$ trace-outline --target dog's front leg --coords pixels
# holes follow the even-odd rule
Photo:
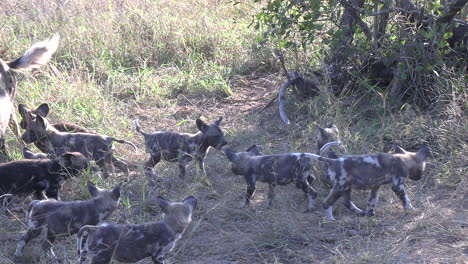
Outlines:
[[[200,173],[205,177],[207,176],[204,165],[204,156],[201,156],[197,155],[196,159],[198,167],[198,169],[199,173]]]
[[[180,172],[179,177],[183,179],[185,178],[186,170],[186,168],[188,164],[192,159],[192,157],[187,155],[184,155],[179,158],[179,166]]]
[[[275,197],[275,191],[274,193],[275,184],[273,183],[269,183],[269,189],[268,196],[269,202],[268,207],[269,209],[272,205],[273,201]]]
[[[392,184],[392,189],[401,201],[404,207],[404,209],[413,209],[413,207],[404,187],[403,182],[399,181],[395,184],[395,180],[393,186]]]
[[[255,188],[256,183],[256,179],[252,176],[254,175],[246,175],[245,178],[247,183],[247,187],[245,197],[245,201],[244,205],[246,206],[250,206],[250,201],[255,191],[256,187]]]

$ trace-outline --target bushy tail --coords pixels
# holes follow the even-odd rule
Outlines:
[[[135,130],[140,133],[144,136],[145,136],[149,135],[141,129],[138,123],[138,120],[134,120],[133,122],[135,127]]]
[[[113,141],[115,141],[122,144],[127,144],[133,147],[136,152],[138,150],[136,146],[136,145],[131,142],[128,141],[115,138],[113,138]]]
[[[331,147],[335,145],[340,145],[343,143],[340,141],[331,141],[333,142],[329,142],[324,145],[323,145],[319,151],[319,155],[322,156],[323,156],[326,151]]]
[[[53,53],[57,50],[59,38],[59,36],[57,33],[53,38],[39,42],[34,44],[20,57],[13,61],[7,63],[10,68],[15,69],[27,69],[38,68],[46,64],[50,60]]]
[[[80,263],[86,263],[86,256],[88,249],[88,238],[89,234],[96,230],[97,226],[88,225],[84,225],[79,231],[77,235],[77,252]]]

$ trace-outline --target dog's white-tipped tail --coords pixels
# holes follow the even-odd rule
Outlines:
[[[55,34],[51,39],[46,40],[33,44],[24,54],[24,55],[14,61],[8,62],[8,66],[13,69],[27,69],[38,68],[46,64],[51,58],[53,54],[54,54],[58,47],[59,38],[60,38],[59,34]]]
[[[324,145],[323,145],[319,151],[319,155],[323,156],[326,151],[331,147],[336,145],[340,145],[343,143],[340,141],[331,141],[333,142],[329,142]]]
[[[135,130],[141,134],[146,137],[147,136],[149,135],[141,129],[139,125],[138,120],[134,120],[133,123],[135,127]]]

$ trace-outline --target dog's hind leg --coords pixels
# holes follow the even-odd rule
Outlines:
[[[344,191],[343,196],[344,194],[344,199],[343,204],[350,210],[361,216],[364,215],[364,211],[359,208],[352,202],[351,197],[351,189],[349,188],[348,190]]]
[[[14,256],[19,257],[23,256],[22,255],[22,251],[24,247],[28,242],[41,234],[42,228],[31,227],[29,228],[28,228],[25,234],[21,236],[20,240],[18,243]]]
[[[53,250],[52,246],[54,241],[55,241],[55,236],[52,234],[48,233],[47,236],[47,238],[43,241],[42,246],[44,252],[47,252],[45,251],[49,250],[50,257],[55,261],[53,262],[58,262],[57,256]]]
[[[336,185],[335,184],[329,194],[323,202],[323,207],[326,211],[327,215],[327,219],[330,221],[334,221],[335,220],[332,213],[332,205],[344,194],[344,190],[340,187]]]

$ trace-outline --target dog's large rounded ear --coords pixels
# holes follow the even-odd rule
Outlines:
[[[317,128],[322,136],[327,137],[328,135],[328,134],[325,129],[326,128],[323,128],[317,125]]]
[[[424,162],[427,158],[429,154],[430,150],[428,146],[429,145],[423,144],[420,148],[416,154],[416,159],[420,162]]]
[[[120,197],[121,185],[122,187],[123,182],[120,182],[112,191],[112,197],[114,200],[118,200]]]
[[[40,105],[36,110],[37,114],[38,114],[43,117],[47,117],[48,114],[50,109],[49,108],[48,104],[46,103],[44,103]]]
[[[230,161],[234,161],[236,156],[236,154],[232,149],[228,148],[227,147],[224,151],[226,156]]]
[[[87,187],[92,196],[95,197],[99,194],[99,189],[90,181],[87,182]]]
[[[184,204],[190,206],[192,209],[193,211],[196,207],[198,202],[196,198],[194,196],[190,196],[186,198],[183,201]]]
[[[161,209],[164,213],[168,213],[169,208],[171,204],[168,200],[161,196],[157,196],[156,199]]]
[[[45,118],[44,118],[39,115],[37,115],[36,118],[36,120],[40,127],[45,128],[47,127],[47,124]]]
[[[253,145],[247,149],[247,152],[251,153],[255,155],[261,155],[261,151],[260,147],[254,144],[255,145]]]
[[[394,147],[394,152],[397,154],[405,154],[406,152],[404,149],[395,144],[394,143],[393,149]]]
[[[199,130],[204,133],[209,129],[209,126],[206,124],[200,119],[196,119],[196,124]]]
[[[213,123],[216,125],[219,126],[221,124],[223,117],[221,117]]]

